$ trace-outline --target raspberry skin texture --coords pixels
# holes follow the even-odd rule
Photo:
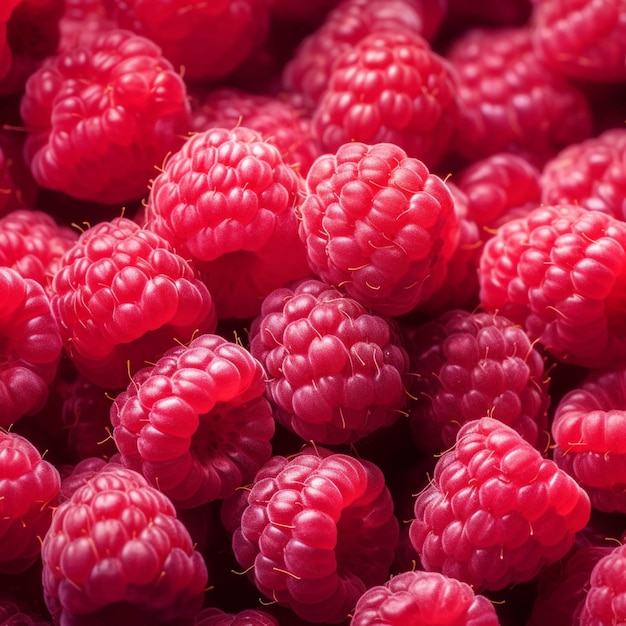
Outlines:
[[[206,566],[201,556],[194,548],[188,532],[176,515],[175,507],[165,495],[150,486],[140,474],[112,462],[96,471],[74,490],[69,499],[60,503],[54,514],[50,528],[44,539],[42,549],[44,598],[56,625],[97,626],[114,623],[146,625],[192,626],[203,599],[203,591],[208,579]]]
[[[287,92],[298,94],[303,100],[305,106],[311,113],[315,109],[328,85],[334,62],[336,57],[355,46],[361,39],[375,32],[406,30],[422,36],[428,41],[432,41],[443,19],[445,11],[445,1],[439,0],[342,0],[330,11],[322,24],[302,41],[286,64],[281,77],[282,86]],[[328,53],[329,49],[333,51],[332,55]]]
[[[563,78],[550,72],[538,59],[532,44],[532,29],[528,26],[495,28],[476,27],[464,32],[455,39],[445,55],[456,71],[459,118],[451,150],[469,163],[498,152],[512,152],[520,155],[540,167],[567,145],[589,138],[592,132],[592,114],[586,98],[578,88]]]
[[[9,267],[0,267],[0,324],[2,339],[0,378],[0,404],[2,408],[0,426],[5,429],[23,416],[36,413],[44,407],[49,395],[49,387],[56,375],[62,352],[61,336],[49,299],[42,286],[32,279],[25,278]]]
[[[626,296],[626,224],[606,214],[573,205],[541,205],[523,217],[512,220],[501,226],[496,234],[486,242],[480,261],[479,274],[481,306],[487,311],[496,311],[525,328],[532,341],[539,341],[548,353],[558,360],[587,368],[610,367],[625,359],[623,306]]]
[[[254,609],[247,609],[235,614],[227,613],[217,608],[212,607],[208,607],[201,610],[196,616],[194,626],[279,626],[278,622],[274,617],[263,611]]]
[[[546,458],[510,427],[492,418],[485,417],[466,423],[458,432],[456,446],[442,455],[437,462],[431,483],[415,500],[415,518],[410,527],[410,538],[425,571],[437,571],[472,585],[476,589],[499,590],[513,584],[532,580],[543,567],[564,557],[574,544],[575,534],[587,525],[591,509],[588,496],[569,475],[564,472],[551,460]]]
[[[41,541],[50,526],[54,507],[59,493],[61,482],[59,473],[53,465],[42,459],[41,454],[27,439],[17,434],[1,430],[0,435],[0,492],[2,496],[0,503],[0,574],[13,574],[24,571],[39,558],[41,551]]]
[[[408,624],[415,626],[429,626],[435,623],[440,626],[499,626],[498,618],[493,604],[484,596],[476,595],[471,587],[465,583],[435,572],[407,571],[393,576],[387,583],[367,589],[357,603],[349,626],[404,626]]]
[[[147,195],[149,182],[167,154],[179,149],[189,128],[190,111],[185,84],[154,43],[147,39],[124,30],[110,30],[99,34],[85,45],[61,51],[55,56],[49,57],[29,78],[19,107],[28,133],[23,153],[36,181],[43,187],[63,192],[78,199],[95,201],[104,204],[124,203]]]
[[[411,381],[408,392],[416,399],[410,410],[410,423],[417,445],[423,449],[440,452],[454,445],[458,431],[464,423],[488,415],[510,426],[535,448],[542,449],[547,443],[546,432],[548,427],[547,412],[550,399],[548,392],[548,379],[542,355],[532,344],[525,330],[501,315],[482,312],[473,313],[463,310],[450,310],[427,322],[413,327],[405,333],[411,357]]]
[[[250,351],[263,365],[268,375],[267,395],[276,407],[275,417],[281,424],[307,441],[314,441],[324,444],[351,443],[385,426],[392,425],[403,411],[406,401],[404,386],[408,377],[409,359],[396,324],[391,320],[368,312],[362,305],[321,281],[306,279],[289,288],[277,289],[264,299],[261,313],[253,322],[250,329]]]
[[[60,326],[66,352],[80,373],[93,383],[105,388],[124,389],[128,383],[128,376],[144,365],[157,359],[177,341],[188,341],[195,332],[212,332],[216,326],[216,314],[211,295],[190,264],[175,252],[167,241],[126,218],[121,217],[99,223],[83,232],[75,244],[62,258],[52,283],[51,305]]]
[[[572,203],[589,209],[606,213],[622,221],[626,221],[626,175],[623,165],[626,155],[626,128],[613,128],[585,141],[567,146],[544,166],[541,176],[542,200],[544,204]]]
[[[457,244],[458,224],[452,195],[441,178],[431,173],[421,160],[407,156],[404,150],[392,144],[383,143],[371,146],[355,142],[342,145],[336,153],[323,155],[313,165],[307,176],[307,193],[299,209],[300,219],[299,234],[306,247],[310,267],[321,280],[337,288],[373,311],[392,316],[401,315],[412,310],[440,286],[445,276],[445,263],[452,255]]]
[[[310,274],[303,245],[298,236],[298,224],[295,208],[299,203],[304,184],[303,178],[285,163],[278,149],[263,139],[261,133],[240,125],[234,129],[214,128],[194,135],[167,162],[162,173],[154,180],[146,211],[146,228],[168,240],[180,254],[190,259],[199,270],[214,299],[219,319],[250,318],[258,314],[263,297],[276,288]]]
[[[388,576],[399,534],[399,525],[393,513],[393,502],[380,468],[370,462],[317,447],[305,449],[292,457],[274,456],[259,470],[249,491],[243,491],[223,504],[222,517],[225,527],[233,533],[232,544],[237,561],[246,570],[261,593],[281,605],[288,606],[301,619],[316,623],[339,623],[345,620],[364,591],[369,587],[383,583]]]
[[[595,509],[608,512],[618,511],[626,514],[626,445],[622,434],[626,403],[626,370],[623,365],[612,369],[595,370],[589,373],[580,386],[574,388],[563,396],[556,407],[552,424],[552,434],[555,445],[553,452],[555,462],[578,481],[587,492]]]
[[[554,72],[579,80],[593,82],[617,82],[626,80],[626,2],[622,0],[541,0],[535,3],[532,17],[534,45],[542,61]]]
[[[372,33],[338,56],[333,64],[327,87],[313,113],[313,128],[323,149],[332,154],[345,143],[352,142],[396,144],[410,156],[420,159],[432,168],[437,166],[446,152],[457,122],[457,85],[454,74],[446,60],[435,52],[424,38],[411,32],[398,30]]]
[[[250,482],[261,465],[270,458],[272,451],[270,440],[274,433],[274,421],[270,405],[265,396],[265,374],[261,365],[245,348],[216,335],[204,334],[185,346],[178,346],[167,351],[156,364],[142,369],[133,378],[126,391],[118,395],[111,409],[113,436],[120,452],[122,463],[145,476],[151,484],[162,491],[179,507],[193,508],[214,500],[232,496],[236,489]]]

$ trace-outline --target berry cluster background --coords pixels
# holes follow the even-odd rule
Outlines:
[[[615,626],[626,622],[626,280],[626,0],[2,0],[0,15],[0,624],[64,626],[304,626],[321,623],[349,626]]]

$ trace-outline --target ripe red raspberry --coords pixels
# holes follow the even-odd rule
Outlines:
[[[603,511],[618,511],[626,514],[626,443],[622,435],[624,412],[626,408],[626,367],[591,372],[580,385],[565,394],[556,407],[552,428],[552,434],[555,442],[554,459],[558,465],[574,477],[589,495],[594,508]]]
[[[592,210],[601,211],[626,222],[626,172],[624,168],[626,157],[626,128],[613,128],[585,141],[568,146],[545,165],[541,178],[542,200],[545,204],[570,203],[579,205]]]
[[[108,464],[85,480],[56,510],[42,546],[43,578],[45,601],[56,623],[80,626],[104,626],[108,624],[148,624],[174,626],[192,626],[203,599],[203,591],[208,579],[206,566],[200,554],[195,551],[189,534],[176,515],[174,507],[167,497],[149,485],[142,476],[117,464]]]
[[[29,134],[25,146],[25,155],[40,186],[62,191],[77,198],[108,204],[121,203],[145,196],[155,169],[168,153],[179,148],[189,127],[190,110],[184,83],[153,42],[127,31],[113,30],[99,34],[85,45],[62,51],[46,60],[42,67],[30,76],[21,103],[21,113]]]
[[[407,156],[406,152],[396,145],[384,143],[371,146],[357,142],[342,145],[336,153],[322,156],[313,165],[307,176],[307,194],[299,209],[301,217],[300,236],[305,243],[311,268],[323,281],[338,288],[367,307],[384,314],[399,315],[409,312],[440,286],[445,276],[445,264],[457,246],[458,226],[452,195],[442,180],[430,172],[422,161]]]
[[[226,613],[218,608],[208,607],[201,610],[196,616],[194,626],[279,626],[278,622],[274,617],[263,611],[254,609],[250,609],[244,610],[236,614]]]
[[[383,142],[393,143],[406,151],[409,156],[418,158],[432,168],[438,164],[446,151],[457,121],[456,81],[447,61],[433,51],[427,41],[415,33],[399,30],[376,32],[365,37],[337,57],[333,64],[327,88],[313,112],[313,128],[323,149],[333,153],[343,144],[353,141],[371,144]]]
[[[116,26],[115,21],[108,17],[102,0],[65,0],[65,12],[59,23],[60,37],[59,50],[66,50],[81,44],[84,45],[102,30],[112,30]]]
[[[165,493],[178,506],[188,508],[231,496],[237,488],[251,481],[259,467],[269,459],[272,451],[270,441],[274,433],[274,421],[270,405],[263,395],[265,390],[264,373],[260,363],[244,348],[217,335],[206,334],[194,339],[188,346],[177,346],[167,351],[155,364],[138,371],[126,390],[118,395],[110,411],[114,438],[120,452],[123,464],[143,474],[151,484]]]
[[[267,142],[276,146],[280,151],[284,161],[303,175],[307,173],[314,160],[321,155],[321,149],[311,130],[311,120],[288,99],[249,93],[233,88],[224,87],[211,90],[192,113],[191,128],[192,132],[203,132],[215,127],[234,128],[238,126],[244,126],[259,132]]]
[[[573,545],[576,533],[586,525],[590,515],[589,498],[573,479],[508,426],[492,418],[486,417],[466,423],[459,431],[455,447],[442,455],[436,464],[431,484],[415,500],[415,518],[410,527],[411,542],[419,554],[422,565],[427,571],[437,571],[465,582],[479,589],[502,589],[510,584],[532,580],[544,566],[562,559]]]
[[[0,267],[0,324],[2,340],[0,375],[0,427],[7,428],[24,415],[33,414],[42,409],[49,395],[48,387],[55,377],[62,352],[62,344],[58,326],[52,311],[50,301],[42,286],[33,280],[22,276],[9,267]]]
[[[263,297],[272,290],[309,274],[304,247],[299,239],[295,209],[303,186],[303,178],[286,164],[278,149],[266,141],[254,130],[241,126],[233,129],[214,128],[192,136],[179,151],[168,160],[163,171],[154,181],[148,202],[146,227],[168,240],[181,255],[191,259],[199,270],[213,297],[220,319],[253,317],[258,314]]]
[[[457,626],[463,625],[500,626],[494,606],[486,597],[475,594],[473,589],[465,583],[435,572],[407,571],[394,576],[385,584],[367,589],[357,603],[349,626],[405,626],[409,624],[413,626],[429,626],[435,623],[439,626]]]
[[[411,409],[410,423],[418,446],[438,453],[454,445],[457,433],[464,423],[487,415],[506,424],[515,430],[534,447],[541,449],[546,446],[547,411],[550,400],[548,393],[548,379],[541,354],[533,346],[525,331],[502,315],[461,310],[450,310],[425,323],[411,327],[407,333],[412,375],[409,391],[416,400]]]
[[[623,310],[626,299],[626,223],[600,212],[565,204],[557,206],[548,205],[537,208],[524,217],[512,220],[501,226],[495,236],[486,242],[480,262],[480,297],[483,308],[488,311],[497,311],[524,327],[532,341],[538,340],[555,358],[585,367],[603,367],[623,361],[626,351]]]
[[[554,71],[576,79],[595,82],[626,81],[626,21],[624,17],[626,10],[626,2],[622,0],[540,0],[535,2],[532,18],[534,42],[542,61]]]
[[[608,554],[599,560],[591,572],[583,607],[579,622],[580,626],[595,626],[607,624],[621,624],[626,622],[626,608],[624,604],[624,598],[626,594],[626,579],[623,574],[626,567],[626,545],[622,544],[614,549]]]
[[[315,280],[304,280],[289,288],[278,289],[267,296],[263,303],[261,315],[254,320],[250,329],[250,351],[260,360],[268,374],[267,391],[269,397],[276,406],[275,417],[284,426],[306,440],[329,444],[353,442],[385,426],[392,424],[402,412],[406,402],[404,386],[408,371],[408,357],[395,324],[380,316],[371,314],[357,302],[322,282]]]
[[[156,6],[153,0],[103,0],[108,14],[121,28],[131,30],[155,42],[163,50],[163,54],[176,68],[180,68],[186,80],[216,80],[229,74],[265,42],[268,33],[271,2],[267,0],[214,0],[210,2],[186,2],[182,0],[161,0]]]
[[[25,278],[32,278],[48,291],[52,278],[57,270],[61,258],[74,244],[78,238],[78,232],[67,227],[58,225],[50,215],[42,211],[23,209],[17,209],[0,218],[0,264],[14,269]]]
[[[54,466],[43,459],[37,449],[25,438],[17,434],[0,430],[0,492],[3,496],[0,500],[0,573],[9,573],[13,574],[26,570],[39,558],[41,550],[41,542],[51,522],[52,513],[60,488],[61,480],[58,472]]]
[[[233,534],[232,544],[237,561],[247,571],[261,593],[280,604],[290,607],[301,619],[315,622],[338,623],[345,620],[364,591],[374,585],[382,584],[388,576],[399,534],[398,523],[393,514],[393,502],[384,481],[384,475],[374,463],[321,449],[306,449],[292,457],[274,456],[259,470],[249,491],[242,491],[232,499],[225,501],[223,519],[226,526]]]
[[[456,70],[458,81],[459,119],[453,146],[454,152],[471,162],[498,152],[515,152],[539,166],[567,145],[588,138],[592,131],[592,116],[586,99],[580,90],[562,78],[551,73],[538,59],[531,40],[532,30],[529,26],[518,27],[474,28],[465,32],[455,39],[446,56]]]
[[[145,230],[128,218],[116,218],[108,222],[101,222],[81,234],[77,242],[62,258],[52,283],[51,305],[59,323],[67,352],[80,373],[96,385],[120,389],[128,384],[128,377],[145,364],[158,358],[177,341],[188,341],[195,332],[212,332],[216,326],[216,315],[211,296],[188,262],[174,251],[167,241],[156,234]]]
[[[285,90],[301,96],[308,110],[314,111],[328,85],[335,60],[340,54],[350,49],[366,36],[376,32],[406,30],[422,36],[429,41],[433,39],[444,16],[446,2],[442,0],[342,0],[329,12],[321,26],[303,40],[297,48],[292,58],[287,62],[282,75],[282,83]]]

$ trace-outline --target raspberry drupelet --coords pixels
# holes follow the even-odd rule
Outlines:
[[[152,41],[124,30],[111,30],[100,33],[85,44],[62,51],[46,60],[29,78],[21,102],[21,114],[28,133],[24,149],[25,157],[38,184],[83,200],[90,200],[105,204],[118,204],[141,198],[147,194],[149,182],[168,153],[177,150],[182,144],[190,124],[190,107],[184,82]]]
[[[510,427],[492,418],[485,417],[466,423],[458,432],[456,446],[442,455],[437,462],[431,483],[415,500],[415,518],[410,527],[410,538],[426,571],[437,571],[467,583],[478,589],[499,590],[511,584],[532,580],[544,566],[562,559],[574,544],[575,534],[588,523],[591,508],[588,496],[571,477],[527,442]]]
[[[301,220],[299,230],[301,239],[305,243],[310,266],[319,278],[376,312],[394,316],[409,312],[421,303],[444,282],[447,262],[457,246],[458,223],[452,194],[443,181],[420,160],[409,156],[403,149],[393,144],[384,143],[371,145],[355,142],[342,145],[335,154],[322,155],[313,165],[307,176],[307,194],[299,209]]]
[[[143,229],[136,223],[126,218],[120,217],[107,222],[101,222],[83,232],[75,244],[61,259],[51,287],[51,304],[59,324],[67,353],[80,373],[95,384],[105,388],[125,389],[131,375],[148,361],[153,362],[178,341],[186,342],[197,332],[212,332],[216,326],[216,314],[212,299],[204,283],[200,281],[191,265],[174,251],[171,245],[157,234]]]
[[[237,561],[247,571],[257,587],[266,597],[290,608],[301,619],[317,623],[340,623],[346,619],[365,590],[386,580],[398,540],[399,530],[398,522],[393,514],[393,502],[380,468],[370,462],[319,448],[306,448],[291,457],[274,456],[259,470],[249,490],[244,490],[224,503],[222,517],[227,528],[233,533],[232,544]]]
[[[163,491],[177,506],[187,508],[196,507],[211,501],[232,496],[236,489],[251,481],[259,467],[269,459],[272,451],[270,440],[274,433],[274,421],[270,405],[265,396],[265,374],[261,365],[244,347],[212,334],[203,334],[184,346],[178,346],[167,351],[156,363],[137,372],[125,392],[118,395],[111,409],[113,436],[121,455],[121,462],[144,475],[152,485]]]
[[[321,281],[306,279],[290,287],[276,290],[267,296],[263,303],[261,314],[253,322],[250,329],[250,348],[253,355],[261,361],[268,375],[267,395],[275,405],[275,417],[281,424],[307,441],[331,444],[353,442],[395,421],[403,412],[406,402],[405,385],[409,367],[409,359],[396,323],[381,316],[369,313],[362,305]]]

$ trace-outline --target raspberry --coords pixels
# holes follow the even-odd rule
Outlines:
[[[76,243],[62,258],[52,283],[51,304],[59,323],[67,352],[80,373],[96,385],[118,389],[125,388],[131,375],[147,361],[151,363],[173,345],[175,340],[186,341],[196,332],[211,332],[216,327],[216,314],[211,297],[205,285],[198,279],[189,263],[176,253],[166,241],[154,233],[144,230],[128,218],[116,218],[108,222],[102,222],[83,232]]]
[[[192,136],[179,151],[169,159],[162,173],[155,179],[148,202],[146,227],[167,239],[181,255],[191,259],[202,274],[215,302],[220,319],[253,317],[258,314],[263,297],[272,290],[309,274],[304,248],[299,238],[295,209],[303,183],[302,178],[285,163],[278,149],[266,141],[254,130],[240,126],[231,130],[216,128]]]
[[[626,222],[626,175],[623,164],[626,158],[626,129],[615,128],[606,131],[598,136],[579,143],[569,145],[544,166],[541,178],[542,200],[545,204],[570,203],[579,205],[589,209],[604,212]]]
[[[492,418],[485,417],[467,423],[459,430],[455,447],[442,455],[436,464],[432,482],[415,500],[415,519],[410,526],[410,538],[426,571],[437,571],[479,588],[498,590],[510,584],[532,580],[544,566],[563,558],[573,545],[576,533],[586,525],[590,515],[590,503],[586,494],[569,475],[564,472],[551,460],[545,458],[510,427]]]
[[[244,610],[236,614],[227,613],[216,608],[205,608],[196,615],[194,626],[279,626],[278,621],[273,617],[264,611],[252,609]]]
[[[497,311],[525,328],[532,341],[538,340],[550,354],[559,360],[587,367],[608,367],[623,360],[626,349],[623,312],[626,299],[626,224],[608,215],[573,205],[547,205],[534,209],[525,217],[512,220],[501,226],[495,236],[486,242],[480,262],[480,297],[483,308],[488,311]]]
[[[580,626],[595,626],[601,624],[619,624],[626,622],[626,609],[624,605],[624,598],[626,594],[626,586],[623,574],[626,563],[626,545],[620,545],[598,561],[591,572],[588,588],[579,622]]]
[[[51,522],[53,508],[60,489],[60,476],[55,467],[43,459],[37,449],[25,438],[16,434],[0,430],[0,492],[3,496],[0,500],[0,573],[9,573],[13,574],[26,570],[40,557],[41,541]]]
[[[282,84],[286,91],[296,93],[302,97],[307,108],[311,111],[315,109],[328,85],[335,60],[340,54],[350,49],[366,36],[375,32],[407,30],[422,36],[429,41],[433,39],[444,16],[445,4],[444,0],[341,0],[328,14],[322,25],[312,33],[302,40],[291,59],[287,62],[282,75]]]
[[[456,81],[448,63],[432,49],[426,40],[413,32],[397,30],[379,32],[368,35],[337,57],[333,64],[327,88],[313,112],[313,128],[323,149],[333,153],[343,144],[353,141],[371,144],[383,142],[393,143],[406,151],[408,155],[422,160],[430,167],[436,166],[446,151],[457,121]]]
[[[74,230],[57,224],[53,218],[45,212],[26,209],[17,209],[0,218],[0,264],[15,269],[21,276],[35,280],[47,290],[59,264],[61,258],[74,244],[78,238],[78,233]]]
[[[626,512],[626,499],[624,495],[626,487],[626,446],[622,436],[624,410],[626,406],[626,368],[622,366],[616,369],[595,371],[588,374],[582,384],[565,394],[556,407],[552,427],[552,434],[555,442],[554,459],[558,465],[574,477],[589,495],[593,506],[598,510]]]
[[[426,165],[418,159],[409,157],[400,147],[385,143],[371,146],[357,142],[342,145],[336,153],[322,156],[313,165],[307,176],[307,194],[299,209],[301,217],[300,236],[305,243],[310,266],[320,278],[376,312],[391,315],[400,315],[411,311],[441,285],[445,276],[445,263],[451,256],[457,243],[458,227],[452,195],[440,178],[430,173]]]
[[[532,17],[534,42],[541,59],[554,71],[576,79],[597,82],[622,81],[626,80],[626,21],[623,16],[626,11],[626,2],[622,0],[541,0],[535,3]]]
[[[524,330],[501,315],[486,313],[472,313],[462,310],[450,310],[426,323],[412,327],[408,333],[410,353],[412,357],[410,394],[417,399],[412,408],[410,421],[418,447],[440,452],[454,445],[458,430],[464,423],[487,415],[506,424],[515,430],[533,446],[541,449],[546,443],[544,433],[547,428],[547,412],[549,401],[547,377],[542,356],[533,346]]]
[[[212,90],[192,114],[191,128],[192,132],[203,132],[217,126],[230,129],[240,125],[258,131],[268,143],[275,145],[279,150],[285,162],[305,175],[316,158],[321,155],[321,150],[312,132],[310,118],[303,115],[290,100],[249,93],[237,89],[224,87]]]
[[[478,625],[485,626],[500,626],[493,604],[485,596],[475,595],[470,585],[435,572],[407,571],[394,576],[384,585],[376,586],[366,590],[356,604],[350,626],[368,626],[375,624],[382,626],[429,626],[435,623],[440,626]]]
[[[56,623],[80,626],[95,626],[113,624],[192,626],[203,599],[203,590],[208,578],[205,564],[200,554],[194,550],[189,534],[176,516],[174,506],[162,493],[148,485],[142,476],[117,464],[107,464],[74,490],[70,498],[59,505],[54,514],[50,528],[43,541],[42,552],[45,601]]]
[[[220,79],[230,73],[264,43],[268,32],[271,1],[267,0],[221,0],[209,2],[186,2],[182,0],[161,0],[156,6],[153,0],[103,0],[108,14],[120,27],[133,31],[148,38],[162,48],[164,56],[176,67],[180,67],[187,81]]]
[[[43,187],[62,191],[77,198],[108,204],[121,203],[145,196],[156,165],[160,164],[168,152],[178,150],[189,127],[190,110],[184,83],[150,40],[122,30],[113,30],[97,35],[86,45],[62,51],[46,60],[42,67],[30,76],[21,103],[21,113],[29,134],[25,146],[25,155],[36,181]]]
[[[0,322],[1,332],[0,403],[2,410],[0,417],[0,427],[6,428],[24,415],[33,414],[43,408],[48,397],[48,387],[55,377],[61,356],[62,344],[58,326],[51,309],[50,301],[42,286],[33,280],[22,276],[8,267],[0,267]]]
[[[470,162],[500,152],[515,152],[539,166],[569,144],[587,139],[592,133],[592,117],[587,101],[579,89],[545,68],[536,56],[531,39],[532,31],[530,27],[473,28],[456,38],[445,56],[456,70],[458,80],[459,120],[453,145],[454,152]]]
[[[189,508],[233,495],[236,489],[250,481],[260,466],[268,460],[271,454],[270,440],[274,433],[274,423],[270,405],[263,395],[265,389],[263,368],[245,348],[216,335],[205,334],[195,339],[187,346],[178,346],[167,351],[155,365],[144,368],[135,375],[127,390],[118,395],[111,410],[114,437],[125,465],[143,474],[151,484],[164,492],[179,506]]]
[[[339,623],[346,619],[359,598],[367,588],[383,583],[387,577],[398,539],[398,523],[393,514],[393,503],[380,469],[372,463],[322,449],[307,448],[292,457],[274,456],[259,470],[250,489],[225,502],[223,517],[226,527],[233,532],[233,550],[240,565],[247,570],[261,593],[282,605],[289,606],[297,616],[308,621],[324,623]]]
[[[262,363],[268,374],[267,391],[269,397],[276,406],[275,417],[280,423],[306,440],[329,444],[352,442],[394,422],[403,410],[406,398],[404,384],[408,371],[408,357],[395,325],[384,318],[370,313],[358,303],[318,280],[304,280],[289,288],[278,289],[267,296],[262,307],[261,315],[254,320],[250,329],[250,351]]]

